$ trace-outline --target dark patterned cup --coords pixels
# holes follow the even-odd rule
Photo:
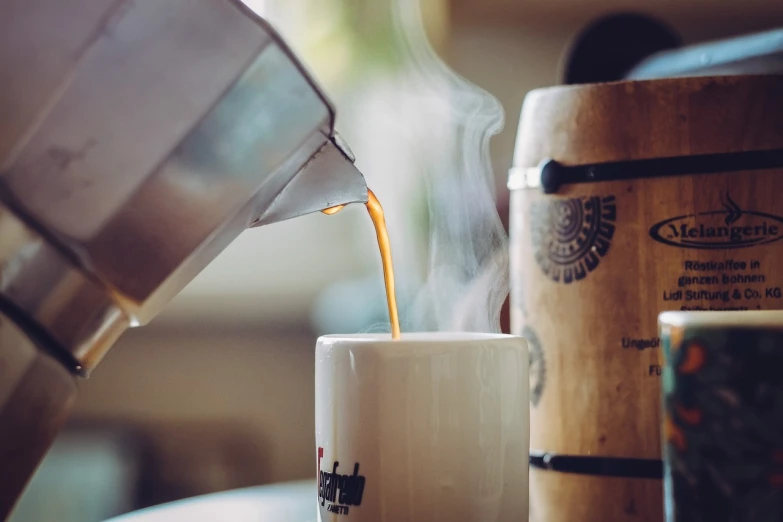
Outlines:
[[[667,312],[658,316],[665,364],[663,374],[663,434],[665,509],[667,522],[770,522],[783,520],[783,312],[749,311],[745,312]]]

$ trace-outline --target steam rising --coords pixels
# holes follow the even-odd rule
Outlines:
[[[405,327],[410,331],[440,330],[498,332],[500,311],[508,291],[508,270],[507,237],[497,212],[494,199],[494,182],[489,153],[489,139],[503,128],[504,111],[496,98],[453,72],[439,58],[427,39],[418,0],[392,0],[396,36],[410,70],[410,81],[414,84],[421,110],[420,118],[428,133],[437,133],[439,147],[428,151],[422,158],[430,216],[428,276],[425,283],[405,312]]]

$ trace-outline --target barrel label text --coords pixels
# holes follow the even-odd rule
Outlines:
[[[689,260],[684,262],[681,270],[662,293],[663,309],[667,310],[732,311],[761,310],[763,302],[783,300],[783,290],[780,285],[771,283],[774,279],[768,271],[774,268],[763,264],[760,259],[730,259],[717,262],[712,261],[704,262]]]
[[[767,213],[742,209],[727,193],[723,199],[723,208],[669,218],[653,225],[648,232],[653,240],[669,246],[690,249],[738,249],[771,243],[783,239],[783,217]]]

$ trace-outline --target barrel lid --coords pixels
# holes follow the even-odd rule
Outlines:
[[[533,90],[525,97],[519,125],[511,177],[536,174],[529,171],[552,159],[562,165],[575,166],[649,159],[783,149],[783,75],[749,75],[681,78],[561,86]]]

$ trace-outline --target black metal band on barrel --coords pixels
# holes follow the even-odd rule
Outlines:
[[[531,466],[539,469],[558,472],[610,477],[658,479],[663,479],[663,464],[661,460],[653,459],[622,458],[591,456],[561,455],[538,450],[531,450],[529,456],[529,462]]]
[[[544,192],[548,194],[556,193],[562,185],[604,181],[702,174],[719,173],[748,170],[759,170],[783,167],[783,150],[752,151],[633,160],[586,165],[572,166],[563,165],[553,160],[545,161],[540,168],[541,186]]]

